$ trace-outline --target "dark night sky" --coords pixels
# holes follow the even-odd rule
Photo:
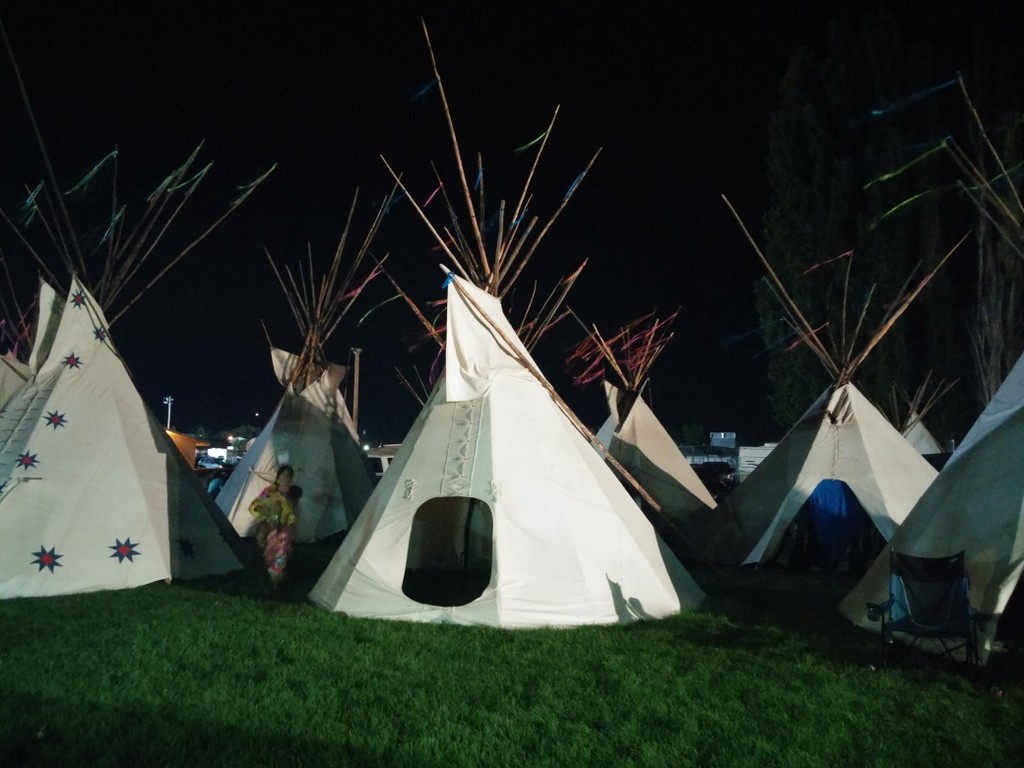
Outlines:
[[[185,241],[221,212],[235,186],[277,163],[277,169],[247,203],[149,292],[112,330],[145,400],[162,421],[165,395],[174,396],[173,422],[180,429],[222,429],[265,419],[279,398],[263,327],[277,346],[298,348],[297,331],[263,252],[265,246],[281,264],[295,265],[308,246],[321,263],[333,252],[355,189],[359,187],[363,222],[391,185],[382,154],[422,201],[432,190],[431,161],[451,184],[452,153],[438,99],[415,102],[410,95],[432,79],[419,17],[429,28],[465,157],[482,152],[490,204],[518,196],[527,160],[512,151],[541,133],[558,104],[559,118],[535,180],[536,212],[544,220],[597,148],[602,154],[539,251],[531,273],[546,288],[585,258],[590,262],[567,303],[606,332],[644,312],[681,310],[671,344],[652,370],[654,409],[669,428],[699,422],[708,430],[736,430],[745,443],[781,437],[767,416],[764,362],[754,341],[726,342],[756,327],[751,288],[762,270],[720,197],[725,193],[756,232],[767,200],[764,166],[767,121],[788,56],[800,44],[823,50],[831,4],[728,3],[650,3],[641,10],[622,4],[600,10],[592,3],[501,4],[486,2],[372,2],[357,10],[344,3],[58,3],[0,3],[0,11],[59,179],[71,182],[116,145],[120,151],[122,197],[139,213],[141,197],[203,140],[201,159],[214,164],[200,197],[186,209],[172,236]],[[371,302],[361,303],[328,344],[333,358],[343,363],[351,346],[362,347],[361,426],[380,441],[399,441],[419,408],[394,375],[395,364],[412,371],[402,337],[416,328],[409,311],[395,304],[354,327]],[[43,177],[40,159],[6,59],[0,71],[0,206],[14,209],[24,184]],[[375,251],[390,253],[390,269],[418,300],[440,298],[442,277],[424,227],[405,205],[387,216]],[[557,339],[537,358],[571,406],[594,428],[605,414],[599,387],[575,391],[559,369]],[[36,270],[5,231],[0,240],[15,279],[32,286]],[[937,25],[955,35],[955,20]]]

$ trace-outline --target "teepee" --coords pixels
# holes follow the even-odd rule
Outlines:
[[[280,465],[289,464],[295,470],[295,483],[303,489],[295,535],[297,541],[313,541],[349,529],[373,488],[373,476],[340,385],[347,373],[347,367],[327,361],[325,346],[348,309],[380,269],[374,268],[356,284],[358,273],[388,204],[381,207],[345,274],[340,271],[350,228],[359,194],[354,195],[345,229],[330,265],[317,280],[311,263],[301,272],[298,280],[286,267],[284,276],[269,259],[303,337],[303,347],[297,355],[271,347],[274,373],[285,391],[274,412],[232,473],[216,500],[240,536],[254,536],[256,520],[249,512],[249,504],[272,482]]]
[[[747,479],[718,505],[734,535],[731,550],[721,549],[713,553],[714,561],[761,565],[775,557],[791,524],[809,499],[814,514],[822,516],[813,525],[819,541],[831,558],[839,555],[851,537],[859,535],[864,518],[859,506],[883,538],[888,541],[915,501],[935,477],[936,471],[852,382],[828,388]]]
[[[970,605],[990,618],[979,624],[979,652],[983,663],[987,663],[1008,604],[1024,570],[1024,470],[1020,459],[1024,436],[1024,355],[1018,358],[960,444],[858,584],[839,604],[840,612],[854,624],[879,632],[879,623],[866,620],[866,602],[882,602],[888,598],[889,555],[892,550],[918,556],[946,556],[963,550],[970,581]],[[986,172],[950,139],[942,142],[967,178],[968,185],[960,184],[985,218],[992,223],[1012,250],[1024,257],[1024,202],[1008,168],[987,138],[986,131],[961,79],[957,80],[991,163],[999,170],[994,176]]]
[[[610,415],[597,433],[598,438],[611,455],[643,486],[660,507],[660,514],[652,514],[652,521],[663,535],[677,542],[682,552],[691,555],[697,554],[688,544],[684,531],[688,518],[699,510],[716,508],[717,503],[643,397],[651,367],[673,336],[669,329],[678,312],[663,320],[649,314],[630,322],[612,337],[605,339],[594,325],[587,332],[587,336],[569,355],[569,364],[583,364],[583,368],[575,377],[575,384],[583,386],[602,377]],[[609,381],[609,371],[618,382]]]
[[[918,452],[925,456],[944,453],[943,447],[926,426],[923,420],[940,399],[956,384],[958,379],[951,382],[941,381],[930,391],[929,383],[931,376],[930,370],[912,396],[903,391],[894,383],[892,388],[889,417],[891,421]]]
[[[909,421],[909,425],[904,428],[901,433],[904,437],[918,452],[924,456],[943,453],[943,449],[941,445],[924,423],[920,414],[912,412]]]
[[[444,93],[440,88],[472,228],[464,238],[451,205],[454,251],[446,238],[436,238],[460,275],[448,273],[444,373],[350,532],[309,595],[317,605],[352,616],[512,627],[560,626],[623,622],[672,614],[700,603],[703,593],[658,536],[575,418],[542,374],[502,309],[501,300],[548,227],[530,241],[535,220],[524,223],[526,188],[505,229],[504,204],[500,206],[498,243],[490,254],[485,250],[481,211],[473,205]],[[551,126],[536,152],[539,159]]]
[[[65,200],[88,191],[100,173],[117,168],[117,151],[110,153],[69,191],[63,193],[43,150],[47,181],[30,190],[18,225],[2,210],[0,217],[12,227],[43,275],[37,302],[38,319],[23,384],[10,394],[0,413],[0,598],[43,596],[134,587],[156,581],[221,574],[244,567],[238,538],[141,397],[113,342],[112,325],[158,280],[244,202],[270,171],[245,187],[213,223],[154,270],[146,269],[163,236],[211,167],[194,170],[198,147],[181,166],[173,170],[147,198],[140,220],[132,226],[115,192],[100,239],[88,249],[79,242]],[[42,244],[35,243],[30,231],[35,221],[42,224]],[[69,276],[66,290],[59,286],[57,260]]]
[[[1024,472],[1019,459],[1024,439],[1024,356],[1021,357],[929,488],[922,495],[882,552],[854,589],[840,602],[840,610],[851,622],[876,631],[879,623],[868,621],[865,609],[866,602],[882,602],[888,598],[889,549],[918,556],[944,556],[963,549],[970,578],[970,605],[993,618],[981,625],[982,639],[979,650],[986,660],[1004,610],[1024,568]]]
[[[60,311],[58,330],[44,354],[38,336],[27,381],[0,412],[0,598],[31,597],[133,587],[160,580],[219,574],[242,568],[236,537],[161,426],[143,402],[115,348],[102,309],[76,278]]]
[[[704,516],[696,536],[703,540],[703,554],[708,561],[726,564],[765,564],[780,555],[789,560],[788,547],[799,534],[801,548],[808,535],[816,544],[808,555],[820,567],[831,568],[857,538],[865,550],[881,546],[870,542],[876,530],[882,541],[888,540],[937,473],[890,422],[858,389],[852,380],[860,365],[929,281],[935,270],[891,304],[888,312],[858,352],[854,333],[841,349],[829,348],[796,306],[759,249],[755,247],[798,334],[835,379],[765,459],[734,491],[722,500],[716,512]],[[949,251],[936,270],[950,257]]]

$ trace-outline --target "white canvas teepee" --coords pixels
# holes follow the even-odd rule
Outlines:
[[[696,554],[682,535],[681,526],[697,511],[715,508],[718,504],[645,400],[644,395],[650,369],[673,336],[669,329],[678,312],[663,320],[649,314],[628,323],[610,338],[605,338],[594,325],[587,331],[587,335],[570,354],[568,361],[571,365],[582,364],[583,370],[575,376],[575,383],[582,386],[601,377],[610,415],[597,433],[598,439],[611,457],[635,479],[657,507],[651,510],[652,519],[658,529],[671,536],[687,554]],[[612,374],[618,380],[619,386],[608,380]]]
[[[226,573],[243,567],[236,551],[237,538],[137,392],[111,340],[104,315],[86,289],[74,279],[53,337],[45,333],[45,315],[30,359],[31,377],[0,413],[0,597],[30,597],[133,587],[160,580]],[[41,302],[41,306],[58,307],[57,302]]]
[[[433,227],[420,206],[413,204],[462,278],[450,271],[446,306],[445,372],[347,536],[309,596],[322,607],[356,616],[516,627],[559,626],[620,622],[667,615],[700,603],[703,593],[657,534],[598,451],[596,441],[562,401],[532,360],[525,339],[537,339],[555,318],[571,280],[563,282],[563,297],[515,330],[504,314],[500,303],[587,171],[575,180],[546,226],[526,217],[530,183],[552,126],[542,137],[518,202],[508,210],[501,201],[492,252],[488,252],[483,195],[471,192],[436,61],[434,73],[452,139],[470,230],[465,233],[449,197],[450,224]],[[478,160],[479,189],[483,191],[482,160]],[[427,321],[428,331],[440,341],[434,326]],[[396,183],[409,194],[393,170]]]
[[[843,615],[855,624],[878,631],[879,623],[868,621],[865,609],[866,602],[882,603],[888,598],[889,549],[917,556],[943,556],[963,550],[970,579],[970,605],[994,617],[983,624],[980,651],[983,661],[988,658],[1001,616],[1024,568],[1024,467],[1020,459],[1024,438],[1024,359],[1023,355],[929,488],[922,495],[886,547],[854,589],[838,605]]]
[[[274,371],[285,392],[271,418],[233,471],[216,501],[241,536],[254,536],[256,520],[249,512],[249,505],[267,485],[273,482],[279,466],[285,462],[295,469],[295,482],[303,491],[295,536],[298,541],[317,540],[349,528],[372,491],[370,470],[360,448],[350,414],[339,387],[347,370],[342,366],[329,364],[319,377],[300,390],[293,385],[297,356],[275,348],[272,352]]]
[[[903,434],[906,440],[922,455],[928,455],[942,453],[943,449],[939,442],[925,425],[920,417],[916,414],[912,414],[910,426],[903,430]]]
[[[1000,621],[1024,568],[1024,473],[1020,459],[1024,436],[1024,356],[1020,357],[928,490],[922,496],[887,546],[854,589],[839,605],[840,611],[853,623],[878,631],[878,623],[866,621],[866,602],[882,602],[888,598],[889,555],[892,550],[917,556],[943,556],[963,550],[970,581],[970,605],[991,617],[980,625],[979,651],[983,664],[988,660]],[[979,166],[950,138],[941,143],[953,155],[975,194],[970,198],[1018,255],[1024,232],[1021,223],[1024,206],[1018,185],[1002,182],[1012,178],[1006,164],[989,141],[984,144],[987,156]],[[978,131],[983,136],[986,130],[961,78],[957,82]],[[1000,171],[994,175],[983,167],[990,165]]]
[[[620,622],[668,615],[699,604],[704,595],[656,533],[615,476],[534,374],[536,367],[503,314],[498,299],[453,275],[448,289],[446,371],[358,519],[309,596],[317,605],[354,616],[515,627],[558,626]],[[425,567],[465,567],[469,562],[488,567],[481,592],[462,604],[441,606],[420,602],[402,591],[409,571]]]
[[[697,510],[716,508],[717,502],[700,479],[664,426],[641,396],[633,397],[624,413],[619,408],[624,405],[623,391],[606,380],[604,387],[610,415],[597,436],[612,454],[640,483],[661,507],[662,514],[675,524],[682,524]]]
[[[217,503],[229,518],[235,530],[243,536],[255,535],[257,521],[249,512],[249,504],[275,479],[279,467],[287,463],[294,470],[294,483],[303,489],[294,536],[297,541],[313,541],[348,529],[372,491],[373,477],[369,462],[362,451],[349,408],[339,388],[348,369],[328,361],[324,347],[341,320],[365,286],[381,272],[378,264],[357,285],[353,284],[392,197],[384,200],[344,274],[339,274],[358,200],[358,190],[352,201],[342,236],[329,264],[321,275],[315,276],[311,257],[306,267],[300,266],[298,279],[287,266],[282,274],[268,252],[270,264],[286,297],[304,343],[298,355],[275,348],[270,349],[275,374],[285,391],[274,413],[217,496]]]
[[[823,514],[812,516],[810,529],[830,541],[824,567],[831,567],[861,531],[864,512],[885,541],[889,539],[937,473],[892,424],[852,383],[855,375],[868,356],[960,244],[956,244],[911,291],[904,290],[888,307],[879,323],[858,349],[859,322],[855,333],[847,335],[843,310],[841,344],[810,324],[760,250],[754,249],[766,268],[789,323],[802,342],[834,377],[834,381],[757,468],[709,514],[700,516],[691,533],[708,561],[725,564],[763,564],[775,558],[791,525],[806,502]]]
[[[929,371],[913,395],[903,391],[894,383],[892,387],[889,415],[890,421],[899,428],[904,437],[923,455],[942,454],[945,450],[924,423],[924,419],[947,392],[956,384],[958,380],[948,382],[944,380],[932,386],[931,382],[932,372]]]
[[[746,480],[718,505],[719,525],[711,536],[704,553],[714,563],[761,564],[775,557],[785,533],[802,506],[822,480],[839,480],[847,484],[883,537],[888,540],[937,473],[851,382],[840,387],[829,387]]]

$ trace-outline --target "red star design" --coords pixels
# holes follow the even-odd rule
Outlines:
[[[115,544],[109,547],[114,551],[109,557],[117,557],[120,563],[126,559],[130,562],[134,562],[133,557],[141,554],[135,549],[139,544],[131,542],[130,537],[123,542],[119,539],[115,539]]]
[[[38,465],[37,454],[30,454],[27,452],[19,455],[17,461],[17,465],[27,470]]]
[[[56,432],[58,427],[64,427],[68,422],[65,415],[56,411],[48,412],[47,413],[44,420],[47,426],[52,426]]]
[[[39,565],[39,572],[45,568],[49,569],[51,573],[55,572],[55,567],[62,567],[61,563],[57,562],[64,555],[57,554],[54,547],[47,551],[41,544],[39,551],[31,553],[37,558],[31,563]]]

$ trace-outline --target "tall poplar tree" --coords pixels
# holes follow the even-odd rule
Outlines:
[[[966,131],[966,146],[959,147],[971,159],[968,168],[987,181],[979,185],[969,176],[962,180],[964,195],[974,203],[977,222],[975,232],[976,261],[975,302],[970,324],[970,346],[974,368],[971,393],[978,411],[984,408],[1024,350],[1024,227],[1024,114],[1020,95],[1022,71],[1015,57],[1017,41],[978,31],[974,41],[973,69],[963,79],[964,104],[970,113],[963,118],[970,130]]]
[[[930,49],[907,43],[898,22],[883,11],[856,21],[841,18],[831,25],[828,56],[821,57],[805,49],[795,52],[780,87],[778,105],[770,118],[768,168],[771,196],[764,223],[764,250],[768,259],[824,342],[839,351],[864,343],[863,334],[878,325],[892,300],[934,266],[966,231],[952,229],[941,211],[947,200],[940,195],[928,196],[895,215],[885,215],[898,204],[936,186],[938,171],[927,163],[876,184],[883,175],[909,164],[940,137],[938,100],[927,97],[939,80]],[[949,315],[958,300],[949,276],[941,272],[858,372],[857,386],[877,403],[886,402],[894,385],[912,392],[929,371],[946,380],[957,378],[957,367],[948,351],[957,331],[950,327]],[[830,382],[830,376],[801,345],[790,346],[780,305],[765,284],[757,299],[766,341],[773,353],[769,366],[770,399],[777,422],[791,426]]]

